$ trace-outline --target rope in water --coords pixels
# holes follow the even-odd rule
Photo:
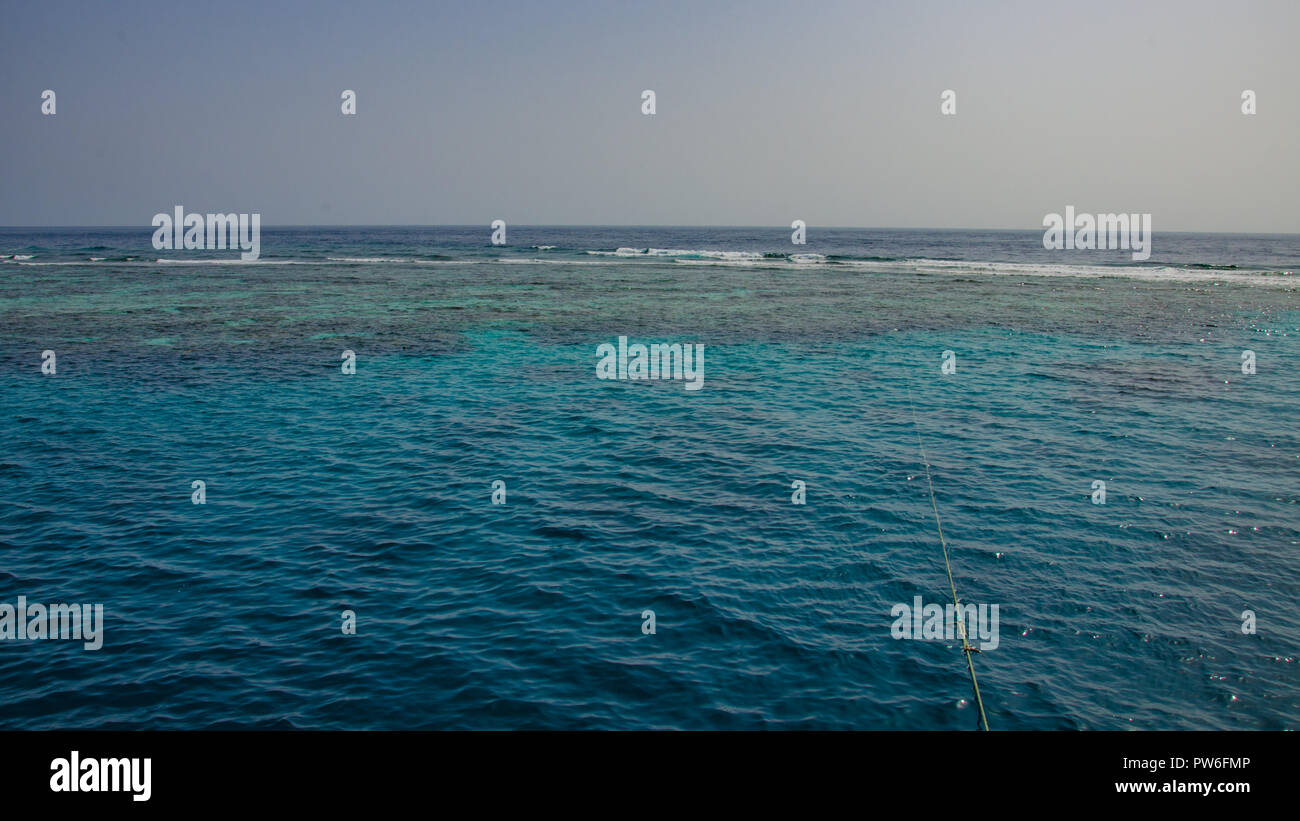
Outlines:
[[[928,489],[942,550],[956,616],[956,620],[973,688],[975,701],[978,708],[980,724],[984,732],[989,729],[973,663],[972,654],[979,651],[967,641],[965,620],[962,616],[959,600],[955,587],[949,556],[938,512],[928,459],[921,438],[919,425],[912,399],[909,377],[907,384],[908,400],[918,444],[925,467]]]

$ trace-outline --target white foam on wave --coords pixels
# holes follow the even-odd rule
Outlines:
[[[756,259],[740,258],[683,258],[679,257],[670,260],[677,265],[713,267],[729,267],[758,269],[769,268],[786,268],[807,267],[808,263],[799,264],[786,258],[760,258]]]
[[[849,260],[839,264],[859,270],[899,270],[927,273],[1043,277],[1104,278],[1121,278],[1151,281],[1211,282],[1222,281],[1276,285],[1296,285],[1289,272],[1231,271],[1190,268],[1166,265],[1144,266],[1117,266],[1057,263],[1022,263],[927,259],[887,261]]]
[[[603,256],[614,256],[625,257],[640,256],[646,254],[648,249],[639,249],[633,248],[621,247],[614,251],[590,250],[585,252],[590,255]]]
[[[1290,271],[1271,272],[1238,270],[1230,271],[1179,267],[1170,265],[1124,266],[1053,263],[1018,263],[929,259],[923,258],[904,260],[829,260],[820,254],[794,254],[786,258],[770,257],[766,258],[719,253],[716,257],[675,257],[671,260],[677,264],[696,266],[714,266],[765,269],[810,268],[928,274],[1043,277],[1112,278],[1198,283],[1223,282],[1242,284],[1294,287],[1300,284]]]
[[[741,251],[717,251],[711,250],[639,248],[621,247],[612,252],[608,251],[590,250],[585,253],[593,255],[621,257],[655,257],[742,260],[763,260],[763,254],[755,252]]]
[[[128,266],[132,265],[145,266],[151,266],[156,264],[156,260],[139,260],[131,257],[124,260],[112,260],[102,257],[90,257],[86,260],[78,261],[29,261],[7,257],[0,257],[0,261],[12,264],[37,267],[50,266],[89,266],[93,265],[118,266]]]
[[[573,265],[584,266],[596,266],[610,264],[602,261],[531,258],[511,257],[502,257],[491,260],[484,260],[502,264],[525,264],[559,266],[569,266]]]
[[[245,260],[237,258],[177,260],[175,259],[158,258],[153,261],[157,264],[192,265],[315,265],[328,264],[320,260],[278,259],[265,259]]]
[[[1182,267],[1168,264],[1112,265],[1029,262],[996,262],[921,258],[901,260],[830,260],[823,254],[801,253],[775,257],[749,251],[637,248],[621,247],[614,251],[590,250],[584,253],[601,258],[587,261],[566,256],[528,257],[497,257],[435,260],[397,257],[341,257],[243,260],[237,257],[182,259],[171,258],[111,260],[104,257],[90,257],[88,261],[33,261],[34,254],[0,255],[0,262],[28,266],[106,265],[110,266],[155,265],[306,265],[409,264],[430,266],[486,264],[599,266],[613,263],[644,264],[667,262],[684,265],[764,269],[815,269],[848,271],[955,275],[1088,278],[1119,278],[1153,281],[1244,284],[1294,288],[1300,285],[1293,271],[1230,270]]]

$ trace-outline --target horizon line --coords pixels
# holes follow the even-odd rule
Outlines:
[[[558,228],[661,229],[767,229],[781,231],[792,230],[787,226],[752,224],[663,224],[531,223],[506,224],[512,228]],[[348,228],[473,228],[492,227],[488,223],[284,223],[280,224],[263,224],[261,229]],[[1020,233],[1041,232],[1042,227],[1028,228],[992,228],[913,226],[856,226],[827,225],[823,226],[808,226],[808,230],[908,231],[943,231]],[[41,229],[48,230],[137,230],[153,233],[155,226],[96,224],[66,225],[34,224],[30,225],[0,225],[0,231]],[[1300,232],[1165,229],[1159,232],[1166,234],[1204,234],[1262,236],[1300,236]]]

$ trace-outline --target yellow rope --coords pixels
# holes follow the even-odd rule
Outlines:
[[[959,601],[956,591],[948,553],[938,512],[928,459],[921,439],[920,430],[911,394],[909,377],[907,384],[908,399],[918,443],[925,468],[928,488],[943,553],[944,560],[955,610],[956,619],[961,638],[963,651],[967,661],[982,729],[988,732],[989,728],[973,664],[972,653],[979,651],[967,641],[965,621],[962,615]]]

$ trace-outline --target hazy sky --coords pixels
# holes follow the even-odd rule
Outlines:
[[[0,225],[141,225],[178,204],[195,211],[259,212],[264,224],[551,224],[787,225],[798,217],[812,225],[1038,228],[1048,212],[1151,212],[1155,230],[1300,232],[1300,1],[1254,2],[785,2],[575,2],[82,2],[0,0]],[[940,92],[957,91],[957,116],[940,115]],[[344,88],[358,92],[357,116],[339,112]],[[1244,88],[1259,95],[1255,117],[1240,113]],[[657,114],[641,114],[641,90],[657,92]],[[43,89],[57,93],[56,115],[40,114]]]

